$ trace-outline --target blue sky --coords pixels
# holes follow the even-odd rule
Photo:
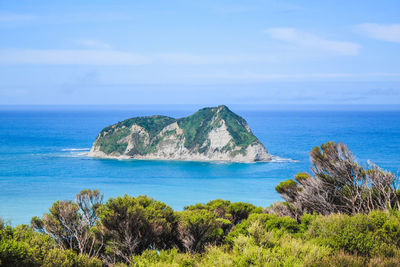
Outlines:
[[[262,1],[254,0],[220,1],[216,0],[145,1],[4,1],[0,2],[0,105],[13,104],[256,104],[264,105],[275,104],[342,104],[346,105],[359,104],[400,105],[400,1],[311,1]]]

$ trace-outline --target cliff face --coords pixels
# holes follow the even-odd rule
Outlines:
[[[263,144],[254,136],[245,120],[231,111],[225,106],[209,108],[204,108],[187,117],[179,119],[163,116],[136,117],[126,120],[105,128],[98,135],[88,156],[107,158],[120,158],[176,160],[209,161],[222,161],[245,162],[268,161],[273,157],[268,154]]]

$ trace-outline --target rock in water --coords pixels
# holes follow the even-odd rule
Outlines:
[[[104,128],[97,137],[88,156],[104,158],[177,160],[202,161],[220,161],[243,162],[271,161],[272,157],[261,142],[254,136],[245,120],[231,111],[227,106],[222,106],[201,109],[190,116],[178,119],[165,116],[134,117]]]

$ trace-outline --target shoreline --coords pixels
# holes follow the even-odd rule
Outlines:
[[[236,163],[246,164],[267,163],[278,163],[293,162],[291,163],[299,162],[299,160],[295,160],[288,158],[283,158],[276,156],[271,155],[271,160],[253,161],[241,161],[223,160],[189,159],[172,159],[156,157],[145,157],[141,158],[126,156],[125,155],[115,156],[108,155],[102,152],[89,152],[84,155],[91,158],[102,159],[114,160],[127,161],[135,161],[133,160],[142,161],[161,161],[184,162],[198,162],[205,163],[203,162],[212,163],[223,163],[227,164]]]

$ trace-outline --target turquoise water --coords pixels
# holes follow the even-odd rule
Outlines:
[[[130,117],[157,114],[180,117],[193,113],[198,108],[188,106],[176,108],[168,107],[132,107],[118,108],[84,107],[64,108],[38,107],[9,108],[3,107],[0,112],[0,216],[15,224],[28,223],[32,216],[41,216],[55,200],[73,199],[75,194],[85,188],[96,188],[102,191],[106,198],[124,194],[137,195],[144,194],[165,202],[179,211],[186,205],[218,198],[228,199],[232,201],[244,201],[263,206],[267,206],[280,199],[274,188],[280,181],[291,177],[299,171],[308,171],[309,165],[308,152],[315,146],[330,140],[345,142],[360,161],[364,163],[369,159],[386,169],[398,173],[400,169],[400,111],[295,111],[251,110],[244,108],[231,109],[245,118],[255,134],[265,145],[270,153],[294,161],[248,164],[152,161],[127,161],[92,159],[84,155],[101,129],[106,126]]]

